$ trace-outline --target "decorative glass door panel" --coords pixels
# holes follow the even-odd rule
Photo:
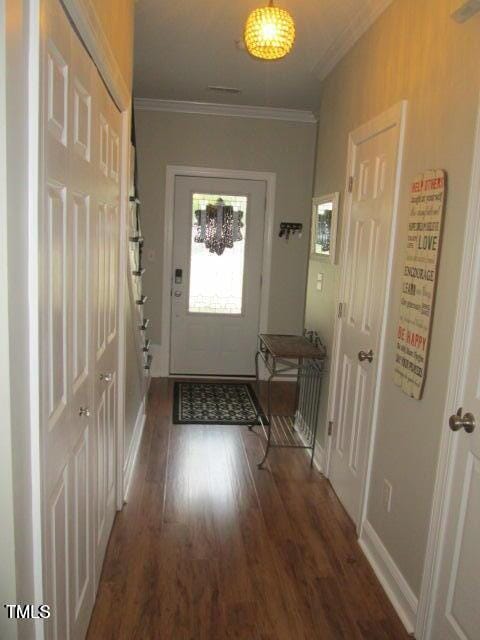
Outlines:
[[[247,196],[218,195],[194,193],[192,199],[192,221],[188,312],[195,313],[241,315],[243,310],[243,294],[245,251],[247,227]]]

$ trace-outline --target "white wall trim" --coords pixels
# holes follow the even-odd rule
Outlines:
[[[172,282],[173,234],[175,179],[178,176],[253,180],[266,182],[266,201],[263,250],[262,279],[259,325],[260,332],[266,332],[268,328],[268,321],[270,290],[272,248],[274,224],[276,182],[276,173],[222,169],[168,165],[166,171],[166,178],[164,234],[163,282],[162,299],[162,316],[160,362],[160,375],[167,378],[170,373],[171,286]]]
[[[399,569],[370,523],[365,521],[362,529],[362,533],[359,542],[361,548],[368,560],[387,595],[409,634],[414,632],[418,605],[418,600]]]
[[[464,293],[474,291],[474,285],[480,262],[480,107],[478,110],[473,155],[470,189],[464,237],[462,268],[457,293],[455,326],[451,350],[451,357],[443,419],[443,426],[434,492],[424,568],[422,580],[416,637],[420,640],[430,640],[437,593],[441,559],[447,524],[449,499],[452,480],[455,450],[455,434],[447,428],[449,417],[462,405],[465,381],[464,361],[473,313],[474,297]]]
[[[2,546],[0,550],[0,569],[2,577],[0,585],[0,601],[5,602],[14,602],[17,598],[17,587],[15,557],[15,539],[13,475],[11,398],[11,385],[10,368],[12,364],[10,353],[8,243],[9,239],[7,186],[7,104],[6,97],[7,87],[6,64],[7,51],[6,32],[6,8],[4,0],[0,0],[0,351],[4,360],[4,365],[0,372],[0,405],[2,409],[2,421],[0,425],[0,512],[4,520],[2,524]],[[0,632],[10,639],[17,638],[17,625],[3,619],[0,623]],[[10,242],[14,239],[10,237]]]
[[[346,27],[330,45],[325,53],[322,57],[321,61],[316,67],[314,71],[320,81],[324,79],[337,64],[348,52],[354,45],[357,41],[370,27],[386,9],[391,4],[392,0],[382,0],[377,2],[374,10],[367,12],[363,5],[355,17],[351,17]]]
[[[135,98],[134,103],[135,109],[141,111],[151,111],[170,112],[192,114],[209,115],[278,120],[290,121],[302,123],[315,123],[318,121],[312,111],[270,107],[243,105],[231,105],[227,104],[172,100],[143,98]]]
[[[95,9],[95,2],[91,0],[61,0],[100,73],[114,100],[122,111],[129,108],[131,101],[131,94],[121,72],[114,54]]]
[[[147,394],[145,394],[138,411],[129,449],[127,453],[123,467],[124,483],[124,501],[127,502],[128,494],[130,488],[133,476],[133,472],[140,445],[143,432],[146,420],[146,402]]]
[[[35,598],[37,603],[44,601],[43,520],[42,516],[43,506],[42,487],[40,405],[40,390],[38,382],[40,370],[39,297],[39,229],[40,185],[40,124],[42,88],[41,83],[41,62],[42,56],[41,31],[41,0],[33,0],[29,3],[28,26],[29,35],[28,42],[28,175],[28,228],[29,232],[28,247],[28,292],[29,362],[30,430],[32,494],[33,573]],[[42,640],[45,636],[44,626],[39,622],[35,622],[35,639]]]
[[[366,519],[373,453],[378,414],[385,345],[388,312],[391,290],[391,282],[397,230],[398,212],[405,133],[407,102],[403,100],[349,134],[345,193],[344,198],[341,250],[339,302],[345,300],[347,277],[345,266],[347,262],[349,219],[351,215],[352,195],[348,191],[348,181],[354,170],[356,145],[383,131],[398,126],[398,136],[394,194],[389,244],[389,253],[385,284],[385,296],[378,354],[378,367],[370,428],[365,435],[368,442],[367,462],[361,478],[362,490],[358,515],[356,520],[357,530],[360,536],[363,523]],[[332,375],[329,389],[328,410],[329,420],[336,422],[335,410],[336,388],[338,373],[338,356],[341,333],[340,318],[335,320],[332,360]],[[325,474],[329,477],[331,464],[333,437],[329,437],[327,448],[327,458]]]

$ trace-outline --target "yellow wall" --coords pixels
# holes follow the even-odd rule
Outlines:
[[[132,84],[133,38],[134,10],[134,0],[91,0],[111,47],[128,88],[131,89]]]
[[[386,360],[381,389],[381,398],[368,511],[368,519],[415,593],[419,593],[426,545],[441,430],[448,428],[443,422],[443,409],[449,365],[472,157],[472,144],[480,87],[480,14],[461,26],[450,18],[451,0],[395,0],[388,9],[341,61],[323,83],[319,128],[315,188],[315,195],[344,190],[348,133],[401,100],[408,99],[408,109],[399,216],[399,222],[392,288],[392,299],[388,317]],[[406,240],[409,185],[415,174],[430,168],[442,168],[448,172],[448,196],[429,364],[423,400],[417,401],[409,398],[393,383],[394,335],[399,304],[402,262]],[[382,505],[382,485],[386,477],[393,486],[392,512],[387,515]]]

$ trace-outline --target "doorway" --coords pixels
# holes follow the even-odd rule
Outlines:
[[[249,171],[170,166],[167,170],[165,214],[164,269],[162,303],[162,338],[159,367],[161,376],[177,375],[196,376],[202,375],[242,377],[254,375],[254,359],[258,333],[267,329],[268,320],[270,273],[276,176],[271,173]],[[234,241],[217,250],[217,209],[221,204],[227,219],[233,213],[239,233]],[[206,225],[207,211],[211,223],[216,225],[207,233]],[[209,232],[216,234],[213,242],[209,239]]]
[[[333,428],[329,454],[328,476],[343,505],[356,525],[360,527],[368,477],[367,469],[381,375],[384,330],[389,294],[388,282],[390,277],[403,136],[405,103],[401,103],[388,111],[351,133],[349,138],[348,189],[345,213],[339,311],[335,331],[333,383],[330,392],[331,417]]]
[[[480,110],[478,111],[468,211],[466,219],[461,272],[451,359],[438,466],[428,547],[423,578],[416,635],[427,640],[472,640],[477,637],[480,624],[480,604],[478,582],[480,571],[480,556],[478,552],[478,532],[480,528],[480,389],[479,384],[480,358],[480,344],[478,339],[480,325]]]

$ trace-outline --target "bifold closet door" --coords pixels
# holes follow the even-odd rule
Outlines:
[[[119,274],[118,264],[120,192],[120,115],[102,83],[99,87],[95,104],[95,123],[94,144],[98,161],[93,164],[95,187],[94,243],[95,251],[94,286],[96,306],[93,352],[94,356],[95,380],[94,388],[96,412],[95,419],[96,441],[96,498],[95,515],[96,585],[99,579],[105,553],[116,510],[115,502],[116,476],[116,442],[118,371],[117,301]]]
[[[95,67],[67,19],[59,0],[45,0],[43,17],[41,150],[40,265],[40,364],[42,503],[45,603],[51,605],[52,617],[45,625],[47,637],[69,640],[84,639],[93,606],[98,579],[115,512],[117,367],[117,326],[120,116],[107,93]]]

